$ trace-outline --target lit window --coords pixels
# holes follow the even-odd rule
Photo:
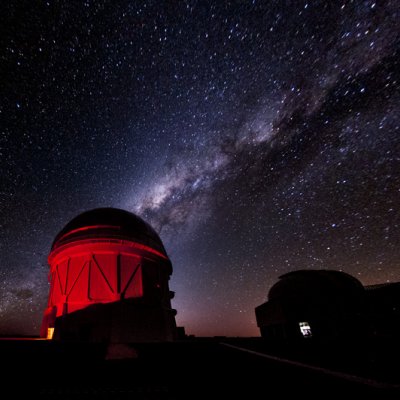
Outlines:
[[[53,338],[54,332],[54,327],[50,328],[48,328],[47,333],[47,339],[50,340]]]
[[[305,338],[313,336],[312,335],[311,328],[308,322],[299,322],[299,324],[300,330],[302,334]]]

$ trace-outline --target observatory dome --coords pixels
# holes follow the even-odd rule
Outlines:
[[[87,239],[115,239],[133,241],[149,247],[167,256],[164,247],[160,238],[154,229],[146,222],[136,215],[124,210],[113,208],[98,208],[83,213],[77,216],[68,223],[57,235],[52,245],[51,251],[67,244]]]
[[[171,341],[176,337],[175,311],[170,304],[174,293],[169,290],[169,280],[172,273],[172,266],[159,236],[152,227],[136,215],[124,210],[112,208],[99,208],[82,213],[67,223],[54,239],[48,259],[50,270],[48,277],[50,285],[48,306],[45,310],[41,330],[41,336],[58,340],[64,340],[121,343],[130,343],[138,341]]]
[[[339,296],[343,298],[352,297],[362,297],[364,293],[364,289],[360,281],[350,275],[340,271],[330,270],[300,270],[290,272],[281,276],[279,281],[273,285],[269,292],[268,296],[269,300],[295,298],[303,298],[306,296],[312,296],[315,298],[324,298],[328,296]]]

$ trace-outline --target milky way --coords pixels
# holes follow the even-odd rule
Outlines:
[[[177,293],[172,305],[178,310],[177,322],[195,335],[258,335],[253,308],[264,301],[272,284],[284,273],[301,268],[340,269],[369,284],[400,280],[400,128],[400,54],[400,8],[397,1],[359,1],[293,1],[175,2],[87,1],[8,2],[1,6],[0,65],[1,164],[0,303],[0,333],[37,334],[48,291],[46,258],[55,234],[75,215],[90,208],[107,206],[123,208],[141,215],[158,230],[175,267],[170,286]]]

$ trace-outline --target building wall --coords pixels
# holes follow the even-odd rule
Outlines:
[[[111,341],[160,340],[172,340],[175,334],[175,323],[174,312],[171,308],[170,295],[168,284],[171,268],[168,259],[147,247],[125,241],[112,241],[91,240],[71,244],[49,256],[50,272],[49,279],[51,283],[48,305],[44,317],[41,332],[41,337],[47,337],[48,328],[55,327],[54,339],[70,338],[74,340],[90,337],[95,341],[107,340]],[[114,303],[114,306],[106,308],[97,306]]]

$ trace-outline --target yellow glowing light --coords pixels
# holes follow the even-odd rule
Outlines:
[[[47,339],[50,340],[53,338],[54,332],[54,327],[50,328],[50,326],[47,331]]]

